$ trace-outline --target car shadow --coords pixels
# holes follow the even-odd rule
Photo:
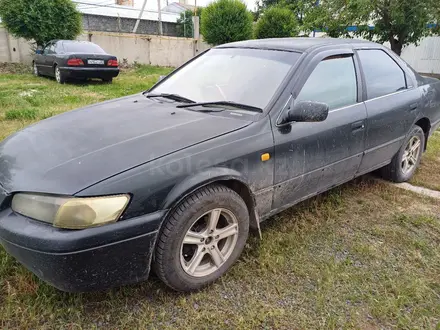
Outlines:
[[[102,81],[104,80],[91,78],[89,79],[68,79],[63,85],[85,86],[92,85],[109,85],[113,83]],[[51,81],[56,82],[55,78],[54,77],[46,76],[39,76],[39,78],[46,79]]]

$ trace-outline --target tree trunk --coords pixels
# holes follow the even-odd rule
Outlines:
[[[391,46],[392,51],[394,51],[399,57],[401,54],[403,46],[400,40],[396,39],[393,37],[391,37],[389,41]]]

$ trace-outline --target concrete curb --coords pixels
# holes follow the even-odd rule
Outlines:
[[[408,183],[389,183],[392,185],[399,188],[410,191],[433,198],[440,199],[440,191],[433,190],[417,186],[414,186]]]

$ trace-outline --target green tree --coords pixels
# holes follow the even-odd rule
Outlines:
[[[217,0],[204,8],[201,20],[201,32],[206,42],[212,45],[217,45],[225,43],[244,40],[251,39],[253,34],[252,27],[253,17],[251,13],[247,11],[246,5],[239,0]]]
[[[255,30],[255,37],[258,39],[267,38],[271,38],[292,37],[298,35],[298,23],[297,19],[292,11],[286,8],[279,7],[273,6],[275,7],[270,7],[264,11],[257,22]]]
[[[193,22],[192,17],[193,19],[194,14],[192,10],[187,10],[181,13],[180,12],[180,16],[177,20],[177,36],[181,37],[192,38],[193,38],[194,34],[193,26]],[[200,17],[201,17],[202,12],[202,8],[201,7],[197,7],[196,11],[196,15]]]
[[[389,42],[393,51],[400,56],[403,46],[410,44],[416,44],[424,37],[438,32],[438,28],[434,29],[426,27],[430,24],[436,25],[440,18],[440,1],[434,0],[324,0],[321,5],[316,7],[311,10],[310,14],[306,16],[305,28],[308,29],[318,28],[327,31],[329,35],[334,37],[345,36],[351,36],[346,29],[349,25],[357,25],[357,30],[352,34],[380,43]]]
[[[187,10],[181,13],[180,12],[180,16],[177,20],[177,27],[176,25],[177,32],[177,36],[182,37],[191,38],[194,36],[193,25],[192,16],[193,18],[193,11],[189,10]]]
[[[81,15],[77,10],[75,4],[70,0],[0,0],[0,16],[4,25],[12,35],[33,41],[39,46],[46,44],[49,41],[55,39],[73,39],[81,33],[82,27],[82,20]]]
[[[312,8],[317,5],[317,0],[263,0],[257,3],[257,13],[254,15],[258,18],[265,9],[269,8],[274,6],[283,7],[290,9],[296,17],[299,23],[303,25],[303,19]]]

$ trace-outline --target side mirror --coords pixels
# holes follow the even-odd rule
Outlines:
[[[40,45],[39,48],[38,46],[35,52],[37,54],[43,54],[43,49]]]
[[[326,120],[328,116],[329,110],[329,106],[324,103],[312,101],[301,101],[295,103],[287,112],[281,123],[282,124],[293,122],[321,122]]]

